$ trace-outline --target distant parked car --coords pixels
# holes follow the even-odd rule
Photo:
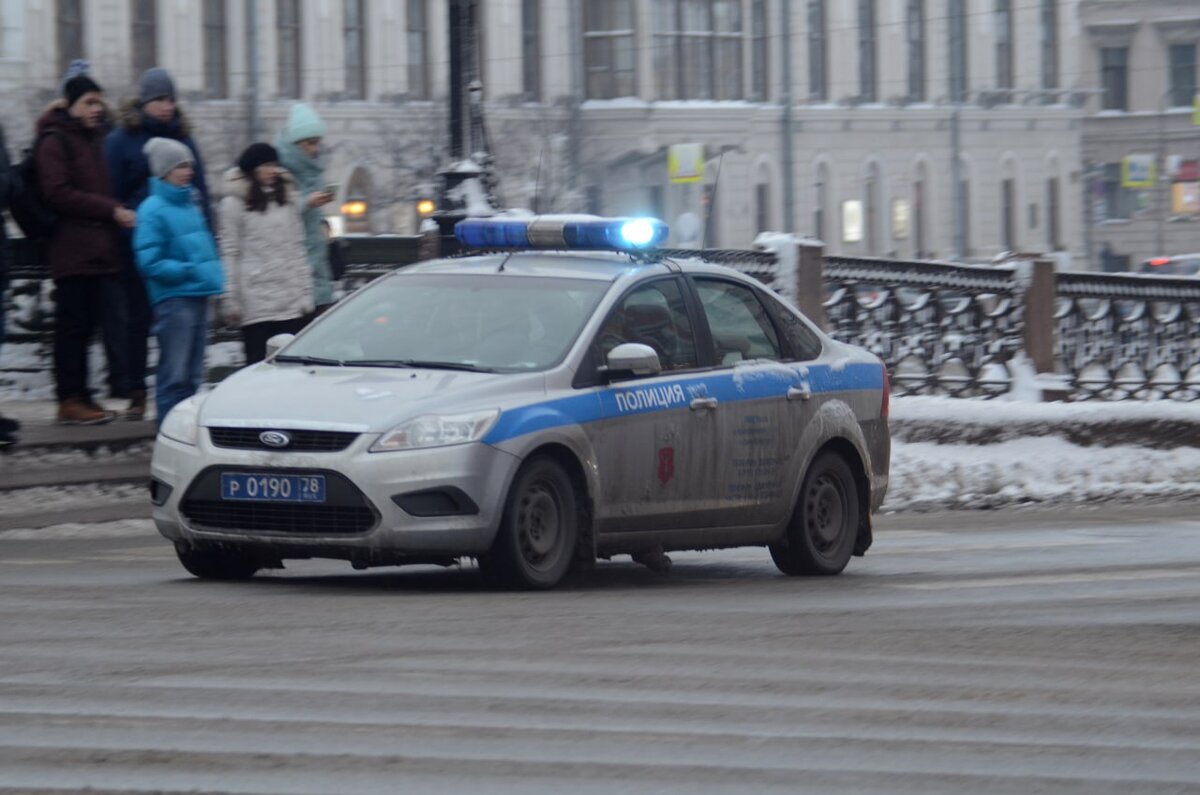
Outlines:
[[[1140,269],[1142,273],[1150,273],[1159,275],[1195,276],[1200,275],[1200,253],[1194,253],[1164,257],[1157,257],[1143,261]]]

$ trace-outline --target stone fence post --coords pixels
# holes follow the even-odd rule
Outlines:
[[[821,329],[828,330],[828,323],[824,305],[825,295],[823,273],[824,253],[823,242],[811,240],[799,240],[798,245],[798,252],[795,283],[796,291],[794,298],[797,306]]]
[[[1069,398],[1069,391],[1054,384],[1056,335],[1055,313],[1056,305],[1056,285],[1055,262],[1050,259],[1038,259],[1029,263],[1029,282],[1025,297],[1023,341],[1026,353],[1032,363],[1036,373],[1043,382],[1042,395],[1044,401],[1061,401]],[[1043,374],[1050,377],[1042,380]]]

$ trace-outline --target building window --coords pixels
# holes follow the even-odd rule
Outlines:
[[[584,5],[585,17],[584,41],[586,80],[586,93],[588,98],[601,99],[636,95],[636,61],[634,12],[632,0],[590,0]]]
[[[908,48],[908,99],[912,101],[922,101],[926,99],[925,74],[926,70],[924,0],[908,0],[907,6],[906,29]]]
[[[1121,163],[1112,163],[1104,165],[1104,181],[1105,215],[1106,219],[1124,220],[1132,217],[1136,204],[1136,191],[1122,186],[1121,169]]]
[[[742,97],[742,30],[741,7],[739,0],[654,0],[654,57],[658,99],[738,99]]]
[[[522,0],[522,14],[521,19],[523,59],[522,64],[522,82],[524,98],[535,102],[541,99],[541,87],[540,62],[541,58],[540,37],[540,17],[539,0]]]
[[[996,87],[1002,89],[1012,89],[1014,85],[1014,38],[1012,0],[995,0],[995,31]]]
[[[947,10],[949,42],[948,50],[949,58],[949,66],[948,73],[950,98],[952,102],[965,102],[967,98],[968,74],[967,45],[967,19],[965,6],[966,0],[948,0]]]
[[[276,0],[276,24],[278,59],[278,88],[279,96],[285,98],[298,98],[302,97],[301,48],[302,38],[300,0]]]
[[[227,48],[228,29],[226,15],[226,0],[205,0],[203,8],[203,30],[204,52],[205,87],[206,96],[215,99],[228,97],[227,64],[228,55]]]
[[[768,58],[767,5],[766,0],[753,0],[751,11],[752,38],[751,45],[752,68],[751,81],[751,97],[756,100],[763,100],[767,99],[769,89],[768,82]]]
[[[828,90],[827,51],[827,29],[825,7],[825,0],[809,0],[808,5],[809,90],[809,99],[814,100],[827,100],[829,96]]]
[[[756,233],[760,233],[768,230],[770,226],[769,185],[761,182],[756,184],[755,189],[755,219]]]
[[[56,36],[58,51],[58,73],[65,73],[72,60],[85,57],[83,37],[83,15],[82,0],[58,0],[56,7]]]
[[[1169,55],[1170,63],[1170,95],[1171,105],[1176,107],[1189,106],[1193,105],[1197,90],[1197,67],[1196,58],[1197,48],[1195,44],[1170,45]]]
[[[1106,47],[1101,49],[1101,59],[1102,85],[1104,90],[1103,101],[1103,109],[1108,110],[1128,110],[1128,47]]]
[[[1016,251],[1016,229],[1017,211],[1015,203],[1015,182],[1012,178],[1002,180],[1002,213],[1001,244],[1003,249],[1007,251]]]
[[[343,29],[345,71],[346,75],[345,90],[347,97],[353,99],[365,99],[367,83],[366,66],[366,16],[364,0],[347,0],[344,4]]]
[[[1047,180],[1046,207],[1046,223],[1047,237],[1046,241],[1052,250],[1057,250],[1061,247],[1060,230],[1060,190],[1059,179],[1055,177]]]
[[[1057,0],[1042,0],[1041,9],[1041,27],[1042,73],[1041,82],[1043,90],[1050,90],[1059,88],[1059,51]],[[1045,101],[1049,103],[1054,99],[1048,96]]]
[[[430,98],[429,73],[427,60],[428,44],[428,20],[426,0],[407,0],[406,27],[407,91],[409,98],[420,99]]]
[[[860,94],[859,99],[864,102],[877,102],[877,41],[875,0],[859,0],[858,8]]]
[[[132,7],[132,58],[134,70],[134,81],[143,72],[158,65],[157,46],[157,17],[155,0],[133,0]]]

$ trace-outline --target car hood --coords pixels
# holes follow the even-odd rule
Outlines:
[[[200,408],[201,426],[304,428],[366,432],[384,432],[403,420],[429,413],[450,413],[502,406],[499,396],[532,391],[544,394],[544,377],[540,374],[494,374],[437,370],[259,364],[236,372],[206,395]]]

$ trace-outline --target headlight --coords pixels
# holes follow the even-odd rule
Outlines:
[[[159,428],[159,434],[175,441],[192,446],[197,445],[198,429],[198,404],[194,397],[190,397],[173,406]]]
[[[449,416],[426,415],[404,422],[383,435],[371,448],[371,452],[380,452],[429,448],[462,444],[479,441],[491,428],[501,413],[498,409]]]

